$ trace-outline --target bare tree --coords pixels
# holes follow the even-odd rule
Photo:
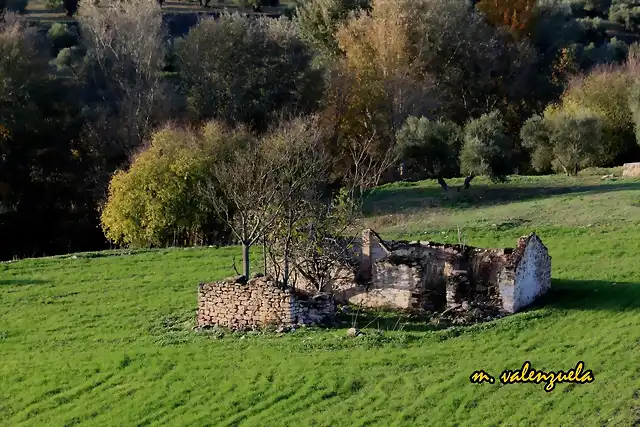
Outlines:
[[[314,197],[316,184],[326,169],[321,147],[315,143],[319,141],[317,128],[312,125],[313,120],[298,119],[286,123],[261,138],[255,137],[241,128],[227,132],[221,138],[227,140],[226,149],[218,155],[209,180],[202,190],[203,195],[210,201],[216,213],[230,228],[243,247],[243,275],[249,277],[250,247],[276,229],[280,231],[282,237],[277,240],[288,248],[300,206]]]
[[[284,165],[279,170],[280,174],[277,178],[280,184],[276,206],[280,206],[280,213],[272,228],[265,235],[265,257],[271,258],[271,266],[276,277],[283,283],[289,283],[291,270],[291,260],[295,245],[302,229],[313,216],[312,212],[323,203],[324,190],[328,181],[330,166],[330,159],[325,148],[324,133],[318,125],[317,117],[306,117],[285,121],[265,138],[265,147],[269,156],[274,158],[273,162]]]
[[[274,225],[265,236],[265,254],[270,260],[270,272],[283,283],[297,285],[295,278],[301,277],[319,292],[330,291],[330,284],[337,279],[348,277],[355,270],[346,266],[354,260],[354,236],[348,235],[361,212],[363,201],[367,191],[376,186],[382,174],[393,164],[394,154],[390,149],[381,153],[375,143],[375,131],[367,138],[355,138],[351,141],[349,154],[354,165],[343,180],[343,186],[337,194],[326,194],[331,161],[327,150],[322,148],[327,142],[327,135],[317,129],[317,122],[297,120],[273,134],[281,141],[281,150],[272,150],[287,166],[282,171],[281,182],[288,183],[284,186],[294,191],[282,191],[279,197],[286,197]]]
[[[164,65],[166,30],[162,21],[162,11],[157,1],[153,0],[125,1],[103,0],[99,2],[85,2],[80,6],[77,17],[82,33],[84,46],[87,50],[88,64],[86,75],[89,84],[98,96],[97,101],[106,106],[104,114],[108,119],[110,128],[116,131],[116,137],[128,152],[134,149],[148,136],[151,129],[165,115],[167,92],[161,74]],[[97,126],[95,132],[104,130]]]

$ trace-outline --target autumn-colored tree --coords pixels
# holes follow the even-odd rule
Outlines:
[[[634,77],[624,66],[605,65],[597,67],[588,74],[573,76],[561,97],[559,111],[571,115],[587,109],[592,115],[600,120],[602,131],[602,140],[603,150],[599,158],[602,166],[621,163],[635,145],[635,139],[632,112],[628,103],[629,89],[633,85]]]
[[[575,49],[574,47],[566,47],[561,49],[551,68],[551,79],[552,83],[558,86],[564,86],[568,78],[572,75],[578,73],[578,66]]]
[[[182,244],[201,244],[225,227],[211,220],[211,206],[197,194],[197,189],[205,180],[218,155],[224,152],[222,142],[208,136],[216,129],[216,123],[210,123],[204,128],[202,137],[188,130],[167,126],[155,132],[145,149],[140,151],[132,160],[131,166],[126,170],[118,170],[111,179],[108,190],[108,198],[101,212],[102,228],[107,238],[117,244],[145,247]]]
[[[508,28],[517,38],[530,36],[535,26],[537,15],[536,5],[538,0],[481,0],[476,6],[478,10],[484,13],[491,24],[495,26],[502,26]]]
[[[396,134],[408,116],[418,116],[426,114],[432,105],[430,86],[424,76],[419,75],[413,63],[410,35],[411,17],[406,1],[373,0],[371,13],[362,13],[353,17],[338,29],[336,37],[340,50],[345,54],[338,63],[331,78],[326,100],[325,119],[334,126],[335,143],[332,147],[342,173],[364,173],[363,168],[378,168],[377,163],[388,159]]]

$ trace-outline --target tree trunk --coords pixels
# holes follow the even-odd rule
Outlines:
[[[288,255],[284,255],[283,270],[283,283],[284,285],[288,285],[289,277],[289,259]]]
[[[442,177],[438,176],[437,179],[438,184],[442,187],[445,192],[448,192],[448,186],[446,182]]]
[[[266,238],[267,237],[263,236],[262,244],[263,248],[263,265],[264,271],[262,272],[266,275],[268,274],[267,267],[267,249]]]
[[[462,188],[466,190],[467,189],[470,187],[470,184],[473,179],[474,179],[475,175],[471,174],[470,175],[466,177]]]
[[[249,265],[249,253],[250,245],[243,241],[242,246],[242,262],[243,264],[242,273],[248,281],[250,272]]]

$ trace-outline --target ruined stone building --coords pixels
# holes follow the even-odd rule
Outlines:
[[[426,311],[442,311],[455,306],[477,302],[496,306],[508,313],[513,313],[530,304],[549,290],[551,279],[551,259],[546,248],[535,233],[519,239],[516,248],[498,249],[485,249],[466,246],[425,242],[385,241],[372,230],[364,230],[361,242],[355,252],[358,259],[356,270],[345,268],[332,285],[332,293],[336,302],[356,304],[368,307],[387,307],[417,312]],[[294,286],[311,291],[311,285],[298,275]]]
[[[283,286],[269,276],[250,279],[238,278],[199,285],[197,327],[218,325],[238,329],[271,325],[314,324],[331,318],[335,313],[335,303],[352,304],[373,308],[387,308],[419,313],[427,312],[446,313],[452,310],[513,313],[532,303],[549,290],[551,281],[551,259],[546,248],[535,233],[519,239],[515,248],[499,249],[485,249],[466,246],[425,242],[385,241],[373,230],[364,230],[362,238],[349,253],[352,259],[337,268],[327,292],[319,294],[314,286],[293,269],[293,286]]]

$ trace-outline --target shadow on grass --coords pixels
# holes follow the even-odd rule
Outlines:
[[[47,282],[45,280],[35,279],[19,278],[15,278],[17,279],[0,279],[0,286],[23,286],[27,285],[42,284]]]
[[[518,186],[506,184],[485,184],[473,186],[469,189],[459,192],[451,189],[448,195],[438,188],[427,188],[415,186],[402,186],[385,188],[375,192],[368,198],[364,208],[365,214],[374,213],[378,214],[407,213],[407,211],[429,208],[442,207],[464,209],[522,201],[548,198],[554,196],[570,194],[582,195],[601,194],[619,191],[640,190],[640,182],[620,182],[598,185],[531,186]]]
[[[552,308],[575,310],[597,310],[620,311],[631,310],[640,311],[640,283],[618,282],[591,280],[575,280],[553,279],[551,289],[536,305]]]
[[[640,311],[640,283],[581,280],[575,280],[553,279],[551,290],[543,297],[534,304],[525,308],[522,312],[530,312],[545,308],[565,310],[597,310],[620,311],[629,310]],[[332,327],[345,328],[356,327],[360,329],[370,328],[385,331],[402,331],[422,332],[446,329],[448,325],[435,325],[429,322],[429,317],[393,311],[366,309],[354,310],[349,314],[340,314]]]

